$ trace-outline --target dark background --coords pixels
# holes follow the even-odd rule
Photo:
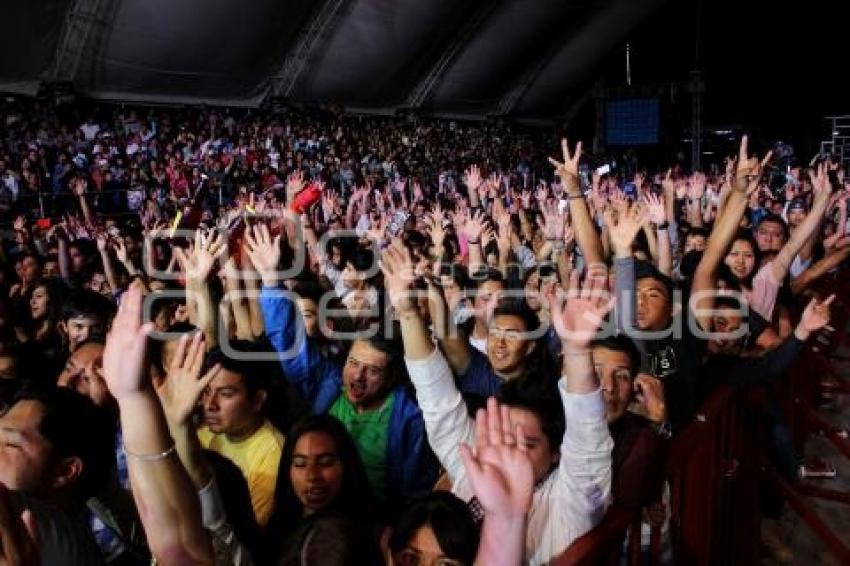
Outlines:
[[[844,3],[813,0],[802,2],[770,2],[762,0],[671,0],[630,35],[633,85],[648,85],[688,80],[690,71],[696,66],[702,71],[706,89],[703,99],[703,128],[738,126],[750,132],[763,143],[782,140],[793,145],[799,158],[807,162],[818,150],[820,142],[829,138],[830,128],[824,116],[850,114],[850,99],[845,91],[847,67],[845,59],[850,53],[838,8]],[[626,85],[624,44],[609,56],[600,72],[605,86]],[[689,122],[689,99],[682,95],[678,110],[683,123]],[[583,112],[594,113],[590,103]]]

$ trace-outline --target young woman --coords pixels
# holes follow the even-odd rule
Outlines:
[[[275,564],[319,563],[324,564],[383,564],[377,540],[376,504],[362,463],[355,445],[342,423],[330,415],[317,415],[306,418],[295,425],[288,436],[282,455],[276,490],[275,512],[267,528],[267,557]],[[305,562],[300,561],[306,556],[311,558]]]

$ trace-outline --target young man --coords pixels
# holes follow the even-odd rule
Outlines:
[[[42,564],[102,564],[103,560],[91,535],[83,528],[75,527],[68,517],[75,518],[85,509],[85,504],[106,480],[113,465],[114,422],[86,397],[66,388],[24,388],[16,393],[9,408],[0,418],[0,482],[8,489],[15,490],[27,498],[34,497],[49,504],[49,509],[34,502],[22,501],[21,506],[30,508],[36,520]],[[50,508],[63,511],[58,513]]]
[[[557,398],[539,385],[540,379],[530,376],[511,381],[502,389],[503,430],[521,430],[511,442],[523,441],[532,463],[535,484],[525,542],[525,561],[533,565],[546,564],[563,551],[577,538],[595,526],[603,517],[610,495],[612,441],[605,418],[605,404],[593,367],[589,343],[613,302],[600,297],[582,298],[577,295],[569,298],[565,307],[558,298],[551,301],[551,311],[563,343],[564,359],[563,375],[557,387],[566,420],[564,429],[556,426],[557,419],[546,403]],[[405,250],[393,247],[384,256],[385,281],[394,307],[399,314],[405,350],[405,360],[421,404],[430,442],[447,472],[454,493],[476,507],[470,482],[457,447],[462,442],[471,447],[476,444],[474,426],[445,358],[429,339],[427,330],[408,294],[410,286],[410,259]],[[534,399],[521,390],[527,387],[543,389],[543,394]],[[590,290],[601,291],[604,278],[590,284]]]
[[[208,368],[220,363],[221,369],[202,396],[203,425],[197,432],[203,448],[213,451],[231,460],[241,471],[248,485],[255,516],[261,528],[266,525],[274,509],[274,492],[284,440],[283,436],[264,416],[263,407],[268,395],[269,386],[250,363],[236,360],[224,356],[220,350],[213,350],[207,356],[206,364]]]
[[[272,240],[265,226],[256,226],[252,235],[245,232],[251,258],[262,278],[263,287],[260,301],[267,337],[279,353],[284,374],[318,414],[329,412],[341,420],[352,435],[358,448],[374,491],[393,505],[429,492],[436,479],[436,464],[428,446],[421,412],[413,395],[398,380],[401,367],[401,353],[393,343],[378,337],[354,340],[344,365],[340,367],[321,354],[314,339],[307,336],[293,301],[278,288],[277,267],[280,255],[279,238]]]
[[[623,335],[593,341],[591,345],[594,368],[600,381],[606,408],[606,417],[614,444],[612,459],[613,476],[612,491],[615,503],[638,508],[652,503],[657,500],[664,477],[665,455],[671,434],[667,416],[663,386],[659,380],[647,374],[637,374],[640,363],[640,354],[630,339]]]
[[[91,338],[102,338],[115,311],[114,304],[103,296],[93,291],[87,290],[75,290],[63,302],[60,318],[57,326],[67,343],[67,352],[72,353],[83,342]]]

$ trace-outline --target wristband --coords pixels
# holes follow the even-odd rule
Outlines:
[[[468,240],[467,243],[469,245],[480,245],[480,241],[476,241]]]
[[[128,456],[141,461],[148,461],[150,462],[163,460],[168,457],[176,451],[176,445],[172,444],[169,448],[159,453],[151,454],[138,454],[130,452],[125,447],[124,452]]]
[[[664,231],[668,230],[670,224],[666,221],[657,225],[656,228],[657,230]]]

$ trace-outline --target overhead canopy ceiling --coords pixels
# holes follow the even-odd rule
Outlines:
[[[71,81],[78,91],[99,98],[174,103],[258,104],[267,96],[287,96],[296,101],[333,102],[361,111],[386,111],[410,107],[440,114],[552,117],[563,114],[587,87],[599,62],[665,0],[250,0],[56,0],[49,2],[14,0],[4,7],[7,25],[0,39],[0,90],[33,92],[42,81]]]

